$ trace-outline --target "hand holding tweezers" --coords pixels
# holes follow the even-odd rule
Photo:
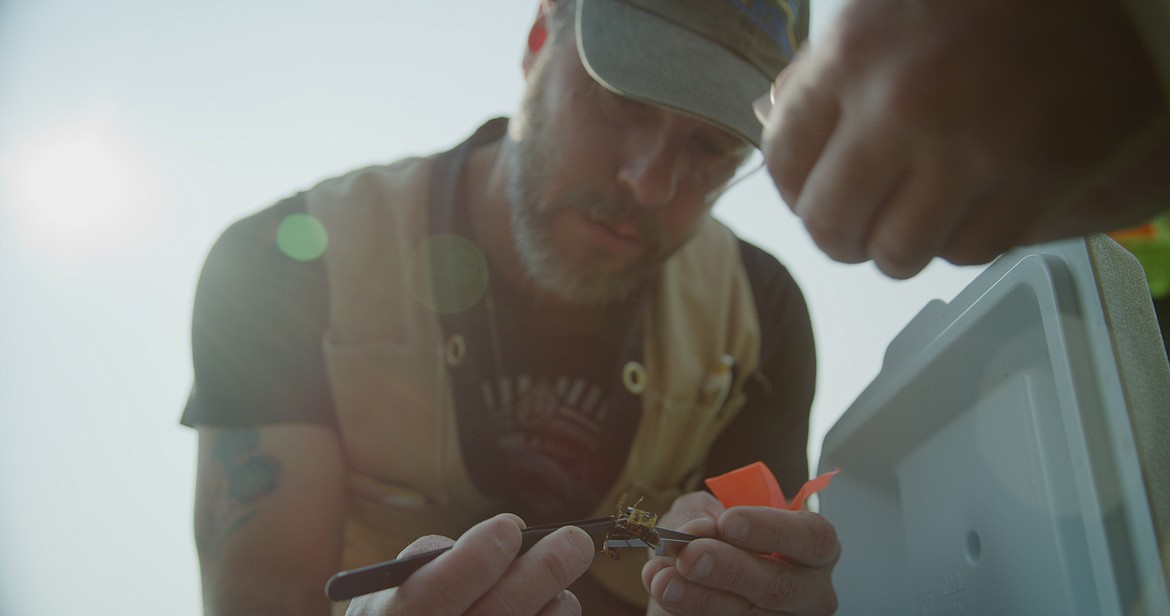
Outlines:
[[[332,601],[340,601],[398,586],[405,582],[414,572],[450,549],[446,547],[406,557],[337,573],[326,583],[326,594]],[[698,537],[667,529],[655,527],[659,540],[656,546],[639,538],[608,539],[609,535],[618,522],[615,516],[530,527],[521,532],[522,540],[518,554],[523,554],[544,537],[565,526],[579,526],[591,536],[597,551],[631,548],[653,548],[658,555],[675,556],[680,548]]]

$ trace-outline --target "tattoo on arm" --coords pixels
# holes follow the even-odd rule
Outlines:
[[[214,467],[210,478],[208,506],[202,508],[196,522],[196,543],[200,553],[210,554],[253,516],[259,501],[276,489],[281,472],[281,463],[260,449],[260,432],[254,428],[222,430],[215,436],[211,446],[211,463]]]

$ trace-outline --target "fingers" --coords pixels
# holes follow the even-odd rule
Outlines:
[[[520,547],[522,523],[515,515],[503,514],[479,523],[463,534],[450,550],[419,570],[396,590],[394,614],[428,613],[435,614],[461,614],[495,586],[513,562]]]
[[[587,570],[594,555],[593,541],[583,529],[573,526],[562,528],[542,539],[523,555],[517,558],[521,542],[522,521],[516,515],[502,514],[473,526],[452,544],[451,539],[435,536],[422,537],[403,550],[402,557],[452,545],[451,549],[420,569],[397,589],[357,598],[349,607],[349,614],[377,614],[381,616],[416,614],[458,615],[463,614],[502,616],[533,614],[540,616],[567,616],[580,614],[580,604],[567,587]]]
[[[790,208],[794,208],[802,195],[807,179],[835,128],[839,117],[837,102],[832,93],[814,74],[817,68],[798,56],[778,77],[773,89],[775,100],[768,113],[761,145],[767,168],[779,192]]]
[[[427,613],[431,614],[520,615],[561,616],[581,613],[578,601],[566,588],[587,570],[594,555],[593,541],[584,530],[574,526],[564,527],[542,539],[518,559],[523,521],[514,515],[503,514],[478,524],[464,533],[448,552],[440,556],[414,574],[394,593],[372,598],[369,605],[386,605],[377,611],[367,610],[361,613],[404,614]],[[402,554],[409,555],[452,544],[449,539],[431,536],[416,540]]]
[[[642,570],[642,580],[654,602],[648,614],[658,614],[665,610],[672,614],[760,614],[774,612],[815,615],[834,613],[837,603],[831,580],[831,572],[839,557],[840,547],[835,531],[828,521],[815,513],[785,511],[769,507],[735,507],[726,510],[708,493],[694,493],[678,498],[664,518],[669,526],[689,517],[691,521],[678,528],[707,538],[694,540],[673,559],[662,557],[650,559]],[[767,556],[774,553],[784,554],[783,559]],[[718,512],[718,518],[709,517]]]
[[[746,614],[751,607],[745,602],[690,582],[674,567],[667,566],[659,569],[655,574],[647,587],[654,602],[672,614],[683,616],[691,614]]]
[[[718,517],[726,508],[710,493],[703,491],[697,491],[685,494],[675,499],[670,508],[659,520],[658,525],[701,537],[715,537],[718,531],[717,524]],[[665,569],[673,570],[676,558],[664,556],[656,556],[650,558],[643,568],[641,574],[643,585],[650,592],[653,581],[659,572]],[[662,613],[651,609],[650,614]],[[690,546],[682,548],[685,552]]]
[[[999,253],[987,251],[1004,243],[996,240],[1018,237],[1025,227],[1016,224],[1031,208],[1006,211],[987,207],[987,195],[999,188],[976,163],[946,143],[911,141],[910,132],[891,119],[883,123],[866,123],[858,117],[839,123],[805,178],[797,201],[789,203],[816,244],[830,257],[840,262],[857,263],[872,259],[879,270],[891,277],[902,279],[916,275],[937,255],[964,262],[986,262]],[[991,235],[986,228],[969,226],[974,210],[983,207],[990,215],[988,223],[998,225],[1000,233]],[[979,245],[969,246],[962,242],[973,237]],[[804,169],[787,169],[794,173],[804,173]],[[961,245],[952,246],[957,237]]]
[[[1014,194],[1000,194],[972,211],[960,224],[951,240],[941,253],[942,257],[956,265],[971,265],[988,263],[1004,252],[1021,244],[1025,232],[1035,224],[1036,210],[1035,202]]]
[[[567,590],[562,590],[554,599],[544,606],[537,616],[580,616],[582,608],[577,598],[572,592]]]
[[[903,279],[914,276],[948,248],[960,225],[974,208],[984,202],[990,189],[986,182],[979,181],[958,154],[936,151],[911,166],[911,171],[885,203],[880,205],[864,241],[864,250],[867,257],[873,260],[878,269],[892,278]]]
[[[1097,231],[1102,231],[1138,225],[1165,211],[1170,201],[1170,140],[1170,126],[1165,126],[1153,137],[1145,150],[1138,152],[1133,159],[1114,174],[1073,199],[1068,209],[1050,212],[1031,229],[1024,242],[1035,243]]]
[[[1132,23],[1111,3],[1076,2],[1056,18],[1042,5],[1022,7],[1007,22],[1000,17],[1006,1],[924,7],[920,2],[848,1],[818,42],[788,69],[769,115],[763,146],[769,170],[783,198],[803,222],[815,243],[831,258],[848,263],[873,259],[880,270],[898,279],[915,275],[935,255],[959,264],[985,263],[1014,246],[1125,226],[1163,210],[1170,189],[1164,156],[1147,154],[1143,163],[1137,151],[1149,151],[1169,118],[1146,55],[1132,33]],[[1098,35],[1088,45],[1082,35],[1089,24]],[[946,148],[961,150],[963,156],[946,156]],[[997,45],[980,45],[990,35]]]
[[[1170,200],[1170,176],[1165,172],[1170,166],[1170,126],[1124,164],[1099,178],[1082,183],[1070,181],[1043,181],[1033,178],[993,187],[987,196],[981,196],[956,227],[946,246],[941,249],[940,255],[958,265],[986,263],[1012,247],[1044,242],[1143,223],[1165,210]]]
[[[908,135],[894,122],[864,123],[865,116],[854,114],[838,125],[809,173],[799,199],[790,205],[816,244],[830,257],[841,262],[856,263],[868,260],[867,243],[871,227],[880,214],[886,201],[897,191],[908,176],[910,167],[904,163],[909,154]]]
[[[845,19],[842,15],[825,44],[807,49],[782,75],[764,133],[763,149],[768,170],[783,199],[801,220],[815,243],[832,259],[853,264],[868,259],[866,242],[871,226],[887,197],[897,189],[907,170],[902,160],[908,152],[905,141],[908,133],[897,123],[883,116],[895,92],[887,83],[875,88],[869,80],[859,82],[856,72],[878,54],[885,37],[864,18]],[[865,3],[851,3],[843,13],[866,13]],[[858,91],[859,84],[870,86]],[[873,122],[875,115],[883,121]]]
[[[477,602],[468,613],[479,615],[503,615],[549,613],[571,613],[576,600],[571,594],[564,594],[564,590],[588,569],[595,554],[594,542],[585,531],[575,526],[566,526],[543,538],[512,564],[496,585]]]
[[[831,571],[840,555],[840,546],[833,526],[821,516],[807,511],[792,512],[766,507],[735,507],[725,512],[719,519],[720,537],[725,541],[697,540],[679,557],[676,567],[683,580],[677,580],[675,593],[692,596],[687,602],[727,609],[736,604],[764,609],[804,614],[833,613],[837,604],[830,578]],[[773,553],[783,554],[782,560],[767,555]],[[671,590],[669,585],[664,588],[665,599]]]
[[[660,517],[657,525],[692,534],[703,536],[714,536],[715,528],[714,522],[725,509],[721,503],[710,493],[702,491],[698,491],[685,494],[675,499],[668,511]]]
[[[792,512],[763,507],[736,507],[725,512],[719,519],[720,536],[725,540],[697,539],[683,550],[675,561],[653,560],[643,568],[643,581],[657,603],[674,614],[756,614],[776,611],[793,614],[832,614],[838,603],[831,582],[831,571],[839,556],[840,548],[834,529],[823,517],[809,512]],[[775,552],[785,554],[783,559],[766,555]]]
[[[401,559],[419,554],[444,548],[453,545],[455,541],[445,536],[437,535],[429,535],[418,538],[405,548],[398,554],[397,558]]]
[[[644,588],[654,596],[652,588],[653,581],[660,571],[674,567],[674,559],[663,557],[649,558],[647,563],[643,566],[641,573],[641,577]]]
[[[787,511],[766,507],[735,507],[724,513],[719,520],[720,536],[728,543],[753,553],[763,554],[780,553],[790,562],[811,567],[823,567],[835,564],[840,554],[840,545],[834,528],[823,516],[807,511]]]
[[[676,616],[713,614],[730,615],[750,615],[776,613],[816,616],[833,614],[837,607],[836,597],[826,575],[811,580],[796,569],[782,561],[765,556],[751,555],[766,571],[721,570],[712,568],[713,574],[692,578],[695,574],[680,567],[664,567],[656,573],[650,585],[650,593],[655,603]],[[750,579],[757,588],[750,591],[735,588]]]
[[[914,133],[906,124],[913,119],[912,105],[904,102],[909,97],[896,90],[875,92],[870,99],[843,112],[837,97],[845,94],[817,64],[824,56],[809,55],[801,72],[785,76],[787,84],[780,88],[764,134],[764,151],[770,173],[783,198],[801,220],[814,242],[830,257],[840,262],[857,263],[872,259],[880,270],[894,278],[907,278],[916,274],[941,252],[956,225],[968,211],[969,193],[982,186],[976,181],[968,181],[970,174],[955,154],[940,150],[938,142],[912,142]]]

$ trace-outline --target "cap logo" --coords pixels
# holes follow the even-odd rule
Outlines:
[[[788,0],[725,0],[743,13],[778,45],[785,55],[790,58],[794,57],[797,46],[797,35],[795,31],[796,25],[799,21],[798,7]]]

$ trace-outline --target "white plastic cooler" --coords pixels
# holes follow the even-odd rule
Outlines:
[[[1170,508],[1170,372],[1142,272],[1135,259],[1109,239],[1100,236],[1015,251],[995,262],[951,302],[930,302],[888,347],[881,372],[826,435],[819,469],[843,471],[820,496],[820,511],[836,526],[844,550],[834,576],[843,615],[1170,615],[1167,585]]]

